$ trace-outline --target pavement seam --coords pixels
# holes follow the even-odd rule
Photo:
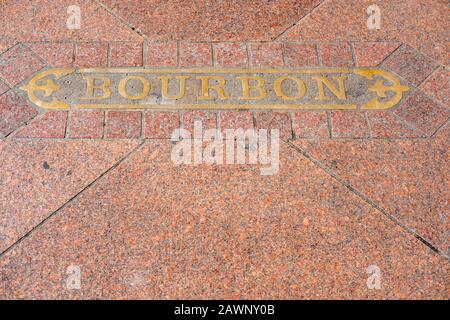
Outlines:
[[[325,165],[318,160],[314,158],[311,154],[302,148],[295,145],[288,141],[286,143],[295,150],[301,154],[310,161],[321,169],[339,183],[368,204],[381,213],[400,227],[425,245],[434,252],[441,256],[445,259],[450,262],[450,256],[449,256],[415,231],[415,230],[409,227],[402,223],[399,219],[392,215],[386,210],[375,202],[362,192],[357,189],[340,177]]]
[[[97,176],[94,180],[89,183],[57,209],[54,211],[21,237],[7,248],[4,251],[0,252],[0,260],[9,252],[31,235],[53,217],[68,206],[75,200],[85,191],[95,184],[103,177],[113,170],[122,163],[139,150],[145,144],[145,140],[140,143],[124,156],[107,169]]]
[[[135,32],[145,40],[149,40],[142,30],[141,30],[120,16],[107,6],[104,4],[99,0],[95,0],[95,1],[97,4],[111,15],[117,19],[120,23],[125,25],[125,26],[130,28],[131,30]]]
[[[323,0],[315,6],[307,13],[294,23],[292,24],[280,33],[271,39],[271,41],[275,41],[285,34],[290,30],[299,24],[302,20],[310,15],[314,12],[321,6],[325,3],[327,2],[327,0]]]

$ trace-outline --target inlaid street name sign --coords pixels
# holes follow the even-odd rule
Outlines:
[[[217,69],[214,68],[180,69],[113,68],[99,69],[95,68],[89,69],[59,68],[45,70],[34,75],[21,89],[27,92],[29,100],[37,106],[46,109],[207,109],[302,110],[345,110],[368,109],[379,110],[391,108],[400,102],[405,93],[411,89],[390,72],[377,68],[318,68],[296,69]]]

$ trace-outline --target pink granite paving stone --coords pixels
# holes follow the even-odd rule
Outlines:
[[[280,138],[284,140],[290,139],[292,138],[291,117],[289,113],[285,112],[255,112],[256,128],[261,129],[277,129],[279,130]]]
[[[317,45],[313,44],[286,43],[284,46],[285,66],[316,66],[319,64],[318,60],[317,49]]]
[[[105,117],[105,113],[102,111],[70,111],[68,121],[67,138],[102,138],[104,129]]]
[[[241,66],[248,66],[248,54],[247,45],[244,43],[219,43],[213,45],[214,50],[215,54],[215,61],[218,66],[226,67]]]
[[[10,88],[4,81],[0,80],[0,95],[4,93],[10,89]]]
[[[330,136],[328,120],[327,113],[323,111],[324,112],[297,112],[292,114],[293,122],[293,127],[294,133],[296,138],[329,138]]]
[[[0,77],[7,81],[9,83],[14,86],[24,80],[30,76],[35,72],[44,67],[45,65],[36,54],[33,53],[28,47],[21,45],[17,45],[0,55]]]
[[[178,62],[177,43],[173,41],[171,42],[148,42],[146,48],[147,52],[147,56],[146,60],[145,65],[150,66],[177,66]]]
[[[142,43],[136,43],[130,42],[132,43],[115,43],[111,44],[111,57],[110,66],[114,67],[129,66],[142,66],[142,62],[143,50]]]
[[[239,128],[244,129],[250,129],[254,127],[254,120],[252,112],[246,111],[221,111],[219,114],[219,129],[237,129]]]
[[[33,108],[24,100],[20,97],[13,91],[10,91],[0,96],[0,137],[4,137],[8,135],[15,130],[33,118],[37,115],[37,111]]]
[[[250,59],[250,66],[283,66],[283,54],[282,45],[277,43],[249,43]]]
[[[416,130],[410,126],[404,121],[399,117],[391,113],[379,111],[377,112],[368,112],[367,115],[371,132],[372,138],[415,138],[424,137],[424,134],[418,130]]]
[[[144,133],[144,138],[171,138],[173,131],[180,127],[179,121],[179,117],[180,117],[178,112],[155,112],[151,111],[149,112],[145,112],[144,117],[145,124]]]
[[[195,122],[200,122],[203,130],[217,128],[217,116],[216,112],[200,111],[183,111],[181,116],[182,122],[182,127],[192,133],[193,135],[194,131],[194,126]]]
[[[320,44],[320,54],[322,65],[327,66],[339,67],[352,66],[354,65],[351,45],[348,43],[344,43],[340,44]]]
[[[449,71],[445,68],[440,68],[425,81],[421,86],[421,90],[430,95],[434,97],[438,100],[444,104],[448,104],[450,97],[450,78]]]
[[[393,53],[383,64],[383,66],[395,72],[413,84],[417,86],[421,84],[438,66],[438,64],[426,56],[408,46],[404,45]]]
[[[206,299],[259,300],[363,299],[450,300],[449,148],[450,144],[448,2],[439,0],[379,1],[304,0],[269,1],[87,0],[0,0],[0,233],[0,299],[173,299],[186,306]],[[200,136],[192,136],[195,122],[201,122],[202,130],[218,129],[222,135],[234,132],[234,139],[199,141]],[[272,132],[280,131],[280,140],[242,143],[235,133]],[[187,76],[185,95],[167,102],[167,97],[182,91],[183,82],[171,81],[166,93],[163,76],[175,77]],[[140,97],[131,83],[123,90],[131,75],[149,79]],[[294,96],[299,90],[292,81],[282,82],[285,75],[305,81],[305,95]],[[191,132],[191,139],[170,140],[180,127]],[[263,77],[264,83],[250,80],[248,97],[243,76]],[[200,76],[223,76],[225,83],[214,79],[207,83]],[[90,81],[88,76],[109,78],[111,82]],[[204,101],[205,83],[213,96]],[[337,88],[335,75],[347,76]],[[398,80],[401,87],[385,73],[375,74],[382,69]],[[221,96],[217,87],[222,85],[229,95]],[[380,26],[374,26],[376,12],[380,13]],[[318,75],[331,79],[322,86]],[[374,77],[361,71],[367,68],[373,71]],[[242,158],[236,149],[246,152]]]
[[[190,43],[180,42],[180,66],[212,66],[212,45],[205,43]]]
[[[74,47],[74,43],[67,42],[65,43],[28,43],[27,46],[28,46],[52,67],[69,67],[73,65]]]
[[[337,138],[367,138],[369,135],[369,131],[364,112],[362,112],[333,111],[331,114],[331,136]]]
[[[75,65],[78,67],[107,67],[108,57],[108,43],[77,43],[75,53]]]
[[[127,138],[131,139],[136,138],[140,138],[142,134],[142,113],[135,111],[111,111],[106,114],[105,138]]]
[[[381,63],[395,51],[401,45],[398,43],[370,42],[357,42],[353,44],[355,54],[356,66],[361,67],[372,67],[377,66]]]
[[[48,111],[42,115],[37,117],[31,122],[26,126],[20,129],[13,134],[14,137],[19,138],[65,138],[66,127],[68,112],[66,111]]]
[[[450,115],[450,111],[447,106],[442,105],[419,91],[409,98],[400,106],[394,111],[401,118],[415,126],[428,136],[433,134],[437,129],[447,121]]]

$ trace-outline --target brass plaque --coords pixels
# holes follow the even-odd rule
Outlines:
[[[218,69],[214,68],[180,69],[114,68],[97,69],[56,68],[38,72],[21,89],[27,92],[29,100],[38,107],[46,109],[158,109],[162,110],[193,109],[214,110],[218,109],[237,110],[247,109],[254,110],[377,110],[389,109],[399,103],[410,88],[390,72],[377,68],[317,68],[295,69]]]

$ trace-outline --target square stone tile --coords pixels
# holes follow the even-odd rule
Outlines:
[[[442,67],[433,74],[421,85],[420,89],[426,93],[434,97],[441,102],[447,105],[450,99],[450,74],[447,69]]]
[[[194,131],[194,121],[200,121],[202,125],[203,130],[217,128],[217,116],[216,112],[208,111],[194,111],[182,111],[182,127],[187,130],[189,130],[192,134]]]
[[[417,86],[421,84],[438,66],[438,64],[429,58],[412,48],[406,45],[404,45],[394,52],[383,64],[383,66],[397,73],[411,83]]]
[[[17,45],[0,55],[0,77],[7,81],[10,84],[14,86],[19,83],[31,76],[31,75],[44,67],[45,65],[30,49],[23,45]]]
[[[171,42],[149,42],[147,45],[147,56],[146,60],[145,65],[150,66],[177,66],[178,62],[178,53],[177,42],[173,41]]]
[[[296,138],[329,138],[330,134],[328,126],[327,113],[324,111],[315,111],[311,112],[296,112],[292,114],[293,118],[293,127],[294,133]]]
[[[291,139],[292,137],[291,118],[289,113],[285,112],[258,112],[260,111],[254,113],[256,121],[256,129],[268,129],[270,132],[270,129],[279,129],[280,137],[281,139],[286,140]]]
[[[317,45],[313,44],[305,44],[289,43],[285,43],[284,46],[285,66],[318,66],[319,64],[317,52]]]
[[[414,95],[410,96],[404,103],[395,109],[394,113],[401,117],[403,119],[412,124],[428,136],[432,135],[439,127],[447,121],[450,114],[450,110],[444,106],[428,97],[419,91],[417,91]]]
[[[369,133],[367,123],[363,112],[334,111],[332,111],[331,114],[332,137],[337,138],[369,138]]]
[[[74,44],[69,42],[63,43],[57,43],[31,43],[27,44],[32,50],[48,63],[51,67],[69,67],[73,65],[74,48]]]
[[[0,96],[0,137],[4,137],[37,115],[37,111],[32,107],[12,90]]]
[[[106,119],[105,138],[121,138],[136,139],[141,137],[142,117],[142,112],[136,111],[108,111],[106,115]]]
[[[400,43],[380,42],[358,42],[353,44],[355,53],[355,57],[356,61],[355,65],[359,67],[373,67],[377,66],[382,62],[400,46]]]
[[[37,117],[26,126],[19,130],[14,133],[14,137],[23,138],[64,138],[66,129],[68,111],[48,111],[45,113]]]
[[[225,67],[242,66],[248,66],[248,58],[247,47],[245,43],[219,43],[217,44],[213,44],[215,52],[215,60],[217,65]]]
[[[340,67],[346,67],[354,65],[351,45],[348,43],[343,43],[339,44],[320,44],[320,53],[322,64],[323,66]]]
[[[249,43],[250,61],[250,66],[258,66],[262,67],[267,66],[283,66],[283,55],[282,44],[278,43]]]
[[[145,121],[144,138],[171,138],[173,131],[180,127],[179,118],[179,112],[165,112],[149,111],[144,113]]]
[[[249,129],[254,128],[253,113],[249,111],[219,111],[219,127],[221,130],[228,129]]]
[[[108,61],[108,43],[102,43],[77,43],[76,45],[75,62],[76,67],[96,68],[107,67]]]
[[[70,111],[68,130],[68,138],[102,138],[103,136],[104,123],[105,119],[105,113],[102,111],[80,110]]]
[[[130,42],[124,42],[122,43],[112,43],[111,46],[111,62],[110,60],[111,67],[131,66],[136,67],[144,65],[142,59],[143,54],[143,50],[142,43]]]
[[[212,48],[211,44],[205,43],[192,43],[180,42],[180,66],[212,66]]]

